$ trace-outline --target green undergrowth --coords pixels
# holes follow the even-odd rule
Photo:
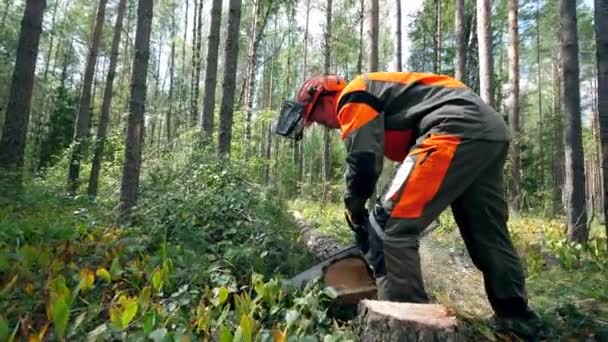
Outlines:
[[[315,262],[297,243],[297,231],[287,209],[249,179],[246,166],[237,162],[210,162],[215,157],[204,152],[192,151],[188,153],[164,153],[162,157],[146,161],[146,173],[142,175],[139,204],[130,227],[115,225],[117,183],[112,179],[102,179],[102,192],[97,200],[63,195],[57,170],[49,170],[47,178],[28,181],[19,197],[0,200],[0,341],[79,340],[179,341],[198,340],[231,341],[325,341],[349,340],[349,332],[327,314],[331,299],[316,285],[302,291],[286,291],[281,281]]]
[[[514,217],[509,222],[509,229],[514,242],[523,260],[527,276],[527,289],[531,306],[541,317],[547,326],[549,333],[549,340],[579,340],[589,338],[608,341],[608,249],[602,227],[598,225],[593,226],[589,243],[585,245],[566,242],[564,220],[529,217]],[[317,222],[321,231],[345,241],[352,241],[352,234],[343,219],[343,207],[339,204],[322,204],[298,200],[291,203],[292,210],[299,210],[307,219]],[[448,210],[440,216],[440,225],[431,236],[436,245],[448,249],[452,253],[464,255],[466,250],[451,214]],[[490,340],[509,340],[513,336],[501,336],[494,333],[489,317],[480,317],[470,313],[482,311],[471,308],[465,312],[457,313],[465,324],[464,330],[471,338]],[[436,296],[437,300],[443,304],[450,305],[446,300],[448,296]]]

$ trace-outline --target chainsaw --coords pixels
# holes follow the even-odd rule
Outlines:
[[[359,243],[343,249],[326,258],[317,264],[303,271],[286,281],[286,285],[301,289],[305,288],[311,281],[320,280],[324,287],[332,293],[338,304],[357,304],[360,300],[375,298],[377,294],[376,278],[370,259],[371,253],[364,247],[362,252],[362,247]],[[421,233],[420,237],[426,236],[436,229],[440,224],[438,219],[432,223]],[[356,228],[347,220],[352,230],[356,232]],[[365,229],[369,229],[369,222],[365,224]]]

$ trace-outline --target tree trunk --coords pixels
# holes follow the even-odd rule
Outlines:
[[[441,73],[441,60],[442,38],[442,17],[441,4],[441,0],[435,0],[435,30],[434,41],[435,45],[434,48],[435,52],[434,61],[434,73],[438,74]]]
[[[568,232],[567,236],[570,241],[584,242],[588,240],[587,217],[585,199],[585,183],[580,104],[580,89],[578,51],[578,40],[576,10],[576,0],[561,0],[561,41],[562,57],[563,101],[565,124],[564,136],[566,177],[565,189],[567,201],[567,224]]]
[[[605,24],[608,22],[608,0],[595,0],[595,26],[597,54],[597,77],[598,111],[600,131],[602,168],[603,186],[604,220],[605,224],[606,236],[608,236],[608,25]]]
[[[355,322],[355,327],[361,341],[419,341],[429,342],[438,341],[446,342],[463,341],[464,337],[458,332],[458,324],[456,318],[449,309],[442,305],[436,304],[399,303],[370,300],[363,300],[359,305],[359,315]]]
[[[201,69],[202,49],[202,18],[203,0],[200,0],[198,8],[197,38],[196,45],[195,79],[193,82],[193,95],[192,122],[192,127],[196,126],[198,122],[201,118],[199,118],[199,108],[200,86]],[[202,125],[202,121],[200,124]]]
[[[365,10],[365,0],[360,0],[360,4],[359,25],[359,47],[357,63],[357,74],[361,74],[363,67],[363,61],[364,43],[363,38],[364,40],[363,32],[364,28],[365,16],[366,11]]]
[[[0,27],[4,28],[6,23],[6,19],[8,14],[9,8],[11,4],[12,0],[4,0],[4,8],[2,17]]]
[[[119,54],[120,41],[123,25],[123,19],[126,7],[127,0],[119,0],[118,8],[114,30],[111,50],[110,63],[104,92],[101,112],[98,126],[91,171],[88,187],[88,196],[97,196],[98,182],[102,161],[107,130],[110,118],[110,114],[113,92],[113,86]]]
[[[492,40],[492,31],[491,20],[492,16],[490,0],[477,0],[477,27],[479,58],[480,88],[480,93],[481,97],[484,101],[494,107],[493,84],[493,63]]]
[[[204,135],[211,136],[213,131],[216,87],[217,81],[218,54],[220,33],[222,0],[212,0],[211,17],[210,29],[208,39],[208,49],[206,63],[206,72],[204,88],[204,94],[202,128]]]
[[[189,0],[185,0],[184,30],[183,34],[182,47],[182,70],[179,82],[180,94],[180,99],[179,112],[183,115],[188,112],[187,107],[187,101],[188,87],[186,79],[187,79],[186,75],[187,69],[186,67],[187,63],[187,54],[186,47],[188,27]],[[178,125],[181,121],[176,118],[175,123],[175,131],[178,132]]]
[[[150,52],[150,38],[153,16],[153,0],[138,0],[137,27],[135,39],[135,55],[132,69],[130,99],[130,110],[128,122],[125,156],[121,188],[120,221],[125,224],[130,221],[133,208],[137,203],[141,162],[141,154],[144,135],[144,118],[146,103],[147,76]]]
[[[396,20],[396,61],[395,70],[401,73],[403,64],[402,59],[402,19],[401,0],[396,0],[396,14],[395,12]]]
[[[552,126],[553,140],[551,158],[552,161],[554,190],[553,195],[553,216],[563,213],[564,206],[563,201],[564,171],[564,162],[562,156],[564,155],[563,124],[563,119],[561,109],[561,93],[562,85],[560,78],[559,57],[556,56],[552,64],[553,98],[552,109],[553,115]]]
[[[177,34],[175,6],[175,1],[173,4],[175,7],[172,10],[171,46],[170,67],[170,81],[168,98],[169,106],[166,116],[165,128],[167,141],[169,148],[172,148],[173,132],[173,112],[174,106],[173,106],[175,75],[176,42],[175,42]]]
[[[541,74],[541,55],[540,51],[541,47],[540,42],[540,31],[541,33],[540,24],[541,26],[540,17],[540,0],[536,0],[535,22],[536,30],[536,62],[537,66],[538,108],[539,121],[538,122],[538,138],[540,155],[539,153],[540,178],[539,181],[543,190],[545,186],[545,168],[544,163],[545,159],[544,152],[543,125],[543,109],[542,90],[543,86]]]
[[[455,78],[460,81],[466,82],[466,61],[467,47],[465,43],[464,18],[465,16],[465,0],[456,0],[455,6],[455,28],[454,32],[455,36],[455,57],[454,62],[455,74]]]
[[[192,32],[193,36],[192,41],[191,73],[191,77],[190,98],[190,124],[191,126],[196,123],[196,106],[194,93],[195,91],[196,73],[197,57],[198,59],[197,52],[198,18],[199,7],[198,4],[198,0],[194,0],[194,8],[193,23]]]
[[[6,180],[11,184],[21,185],[21,169],[23,165],[29,117],[31,108],[31,101],[35,75],[36,63],[42,27],[43,14],[45,6],[45,0],[27,0],[21,26],[15,64],[12,77],[9,99],[0,144],[0,169],[15,173],[13,180]]]
[[[245,81],[245,96],[246,116],[244,138],[244,147],[245,155],[248,156],[248,146],[251,139],[251,124],[253,112],[253,107],[257,66],[257,61],[258,47],[262,37],[262,24],[260,23],[262,7],[262,0],[254,0],[254,14],[251,31],[251,36],[247,62],[247,77]]]
[[[328,191],[331,179],[331,150],[330,146],[331,140],[329,128],[324,128],[323,149],[323,167],[322,165],[323,173],[323,201],[327,200]],[[329,76],[331,67],[331,50],[332,28],[332,12],[333,0],[327,0],[326,16],[325,39],[324,48],[325,46],[324,67],[324,74]],[[377,63],[377,54],[376,56],[376,65]],[[378,0],[372,0],[372,2],[377,1]],[[376,9],[376,15],[377,13],[377,7]]]
[[[228,25],[225,49],[225,55],[222,98],[220,113],[220,122],[218,142],[218,156],[225,157],[230,154],[231,146],[234,100],[238,53],[239,28],[241,19],[241,10],[242,4],[241,0],[229,0],[229,7]]]
[[[103,31],[107,0],[99,0],[95,26],[93,32],[91,43],[85,69],[79,104],[73,143],[73,149],[69,163],[68,182],[68,190],[71,195],[75,195],[79,186],[80,163],[86,150],[87,140],[89,135],[91,112],[90,114],[91,94],[91,90],[97,61],[98,51]]]
[[[511,205],[516,211],[520,209],[520,193],[519,188],[521,181],[520,173],[521,169],[519,143],[520,145],[520,105],[519,101],[520,89],[519,58],[519,47],[518,0],[508,0],[508,18],[509,40],[508,54],[509,64],[509,85],[510,89],[508,102],[507,104],[509,116],[509,123],[510,129],[514,138],[511,147],[510,157],[511,159],[511,175],[509,191],[511,200]]]
[[[266,164],[265,166],[264,173],[264,178],[266,186],[270,185],[270,171],[271,163],[272,141],[272,124],[268,122],[267,126],[266,139],[265,152],[264,156]]]
[[[366,17],[367,25],[367,37],[366,39],[369,45],[368,53],[367,66],[368,72],[373,72],[378,71],[378,61],[379,55],[378,51],[379,31],[379,7],[378,0],[369,0],[367,11],[367,19]]]

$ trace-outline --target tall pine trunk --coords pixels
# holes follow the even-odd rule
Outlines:
[[[153,16],[153,6],[154,0],[138,0],[137,25],[135,40],[135,54],[132,68],[129,110],[125,156],[121,188],[120,205],[120,221],[125,224],[130,221],[133,207],[137,204],[141,161],[142,146],[144,139],[144,116],[146,105],[147,77],[150,53],[150,39]]]
[[[207,53],[205,77],[202,122],[202,127],[203,133],[207,136],[211,136],[213,131],[214,123],[215,96],[216,92],[218,60],[219,39],[221,22],[221,10],[222,0],[212,0],[210,28],[207,45],[208,49]]]
[[[484,101],[492,106],[494,105],[493,86],[493,66],[492,31],[491,18],[492,20],[491,4],[491,0],[477,0],[477,30],[478,42],[479,64],[480,90],[481,97]]]
[[[98,125],[91,171],[88,187],[88,195],[93,196],[97,196],[99,174],[100,174],[101,167],[107,130],[110,118],[110,114],[113,92],[113,86],[119,54],[120,41],[123,25],[123,19],[126,7],[127,0],[120,0],[119,2],[111,49],[110,62],[103,98],[102,108]]]
[[[366,19],[367,23],[367,35],[366,39],[369,45],[368,49],[367,64],[367,72],[373,72],[378,71],[379,55],[378,51],[379,31],[379,7],[378,0],[369,0],[367,11]]]
[[[564,136],[566,176],[565,181],[567,224],[567,236],[569,241],[585,242],[588,237],[585,188],[584,159],[583,154],[580,101],[580,78],[579,73],[577,20],[576,15],[576,0],[561,0],[561,34],[562,68],[563,90],[562,103],[565,119]]]
[[[259,42],[261,41],[262,29],[259,29],[263,26],[260,22],[262,9],[262,0],[254,0],[254,13],[251,31],[251,36],[249,49],[247,59],[247,77],[245,81],[245,106],[246,116],[244,138],[244,145],[245,155],[248,156],[248,146],[251,139],[251,125],[253,110],[253,103],[255,91],[258,51]]]
[[[194,11],[193,20],[192,35],[193,33],[192,42],[191,71],[190,88],[190,126],[196,123],[196,115],[197,107],[195,101],[195,89],[196,75],[197,55],[198,17],[199,17],[198,13],[200,10],[198,4],[198,0],[194,0]]]
[[[541,30],[540,13],[540,0],[536,1],[535,19],[536,23],[536,53],[537,75],[537,85],[538,89],[537,93],[538,101],[538,140],[540,149],[539,162],[540,174],[539,181],[543,190],[545,186],[545,159],[544,150],[543,127],[543,99],[542,94],[543,84],[541,74],[541,52],[540,34]]]
[[[241,14],[242,0],[229,0],[229,10],[224,60],[224,72],[222,89],[223,89],[220,113],[220,119],[218,143],[218,156],[225,157],[230,154],[231,147],[233,116],[236,74],[237,69],[239,30],[241,18]]]
[[[402,17],[401,0],[396,0],[396,14],[395,12],[396,20],[396,45],[395,43],[396,49],[396,66],[395,70],[401,73],[403,64],[402,57]]]
[[[193,96],[192,121],[192,127],[196,126],[199,120],[199,108],[200,86],[201,69],[202,49],[202,18],[203,0],[200,0],[198,8],[197,38],[196,45],[196,52],[195,73],[194,71],[195,79],[193,82]]]
[[[435,0],[435,22],[434,45],[434,54],[435,52],[434,61],[434,73],[441,73],[441,59],[442,53],[441,55],[442,45],[442,19],[441,0]]]
[[[0,146],[0,168],[13,173],[16,178],[7,181],[11,184],[19,185],[21,181],[21,170],[24,160],[24,156],[35,74],[42,24],[45,0],[27,0],[21,26],[15,64],[12,77],[9,98]]]
[[[323,201],[327,200],[328,191],[331,178],[331,149],[330,147],[331,139],[329,127],[324,129],[323,150],[323,179],[324,183],[323,190]],[[324,74],[329,76],[331,67],[331,56],[332,22],[332,12],[333,0],[327,0],[326,16],[325,37],[324,48],[325,46],[324,61]]]
[[[508,20],[509,42],[508,52],[509,68],[509,96],[507,104],[510,130],[514,138],[511,144],[510,158],[511,160],[511,173],[509,191],[511,201],[511,205],[515,210],[519,210],[521,205],[520,190],[519,192],[521,167],[520,156],[520,100],[519,102],[520,88],[519,53],[519,45],[518,0],[508,0]]]
[[[173,114],[174,106],[173,102],[174,96],[175,72],[176,44],[177,27],[176,26],[175,1],[174,3],[173,3],[175,7],[172,10],[171,41],[170,72],[170,81],[168,99],[169,104],[166,115],[165,126],[166,136],[169,148],[172,148],[173,132]]]
[[[467,47],[465,41],[464,19],[465,17],[465,0],[455,0],[455,27],[454,31],[455,39],[455,56],[454,60],[455,78],[460,81],[466,82],[466,61]]]
[[[605,222],[606,236],[608,236],[608,24],[608,0],[595,0],[595,25],[597,56],[597,87],[598,101],[597,101],[600,131],[602,172],[603,176],[604,218]]]
[[[180,93],[180,97],[179,104],[180,102],[179,110],[182,116],[188,112],[187,108],[188,90],[187,79],[186,75],[187,69],[187,52],[186,48],[188,27],[189,0],[185,0],[184,30],[183,34],[182,45],[182,70],[179,83]],[[175,131],[177,132],[178,124],[183,117],[179,120],[175,119]]]
[[[98,51],[103,31],[107,0],[99,0],[99,5],[97,11],[96,21],[93,32],[84,74],[76,122],[73,144],[73,149],[69,163],[68,180],[68,190],[71,195],[75,195],[79,186],[80,168],[80,164],[84,156],[83,155],[87,148],[87,140],[89,135],[90,125],[90,119],[91,91],[97,61]]]

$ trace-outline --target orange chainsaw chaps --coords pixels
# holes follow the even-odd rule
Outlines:
[[[441,135],[433,134],[420,145],[413,149],[410,155],[416,155],[416,162],[407,180],[399,200],[391,213],[391,217],[396,218],[415,219],[421,216],[426,206],[436,195],[448,171],[460,141],[459,137],[451,135]]]

